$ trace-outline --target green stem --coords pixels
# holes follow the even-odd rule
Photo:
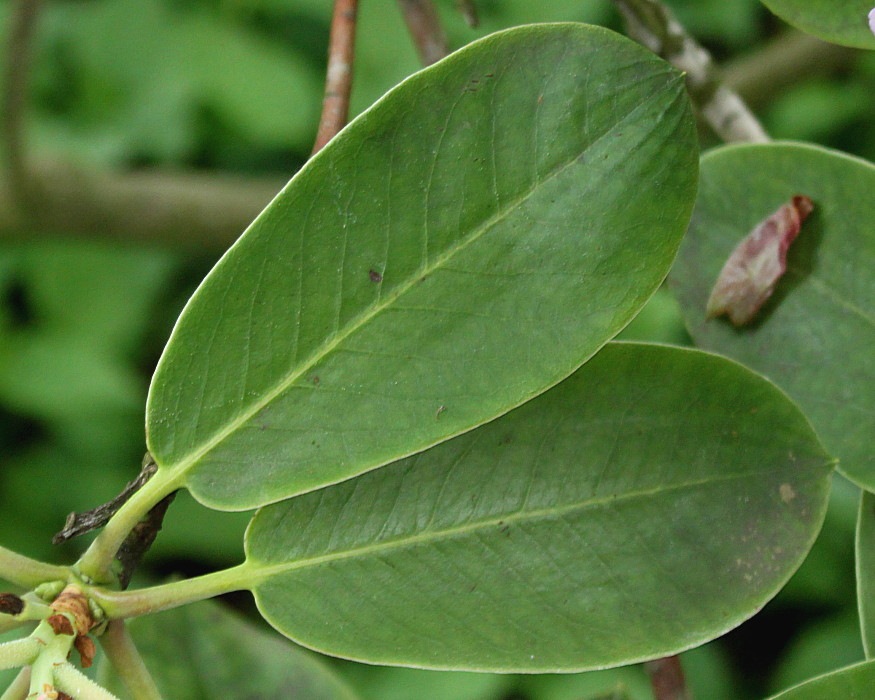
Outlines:
[[[118,676],[124,683],[135,700],[161,700],[161,695],[151,675],[127,630],[124,620],[117,619],[109,622],[106,632],[99,638],[102,647]]]
[[[119,698],[100,686],[80,672],[70,662],[64,662],[57,665],[54,670],[54,677],[58,689],[78,700],[119,700]]]
[[[22,668],[12,683],[0,697],[0,700],[25,700],[29,690],[31,674],[30,667]]]
[[[78,570],[93,581],[101,583],[112,583],[115,578],[112,567],[115,556],[129,534],[133,529],[161,499],[181,486],[181,478],[172,471],[159,469],[154,475],[119,508],[76,564]]]
[[[29,589],[33,588],[47,581],[58,580],[67,580],[70,571],[65,567],[55,566],[26,557],[3,547],[0,547],[0,578],[13,584]]]
[[[237,566],[202,576],[138,590],[119,592],[96,588],[89,589],[86,594],[101,607],[109,619],[120,619],[158,612],[226,593],[249,588],[253,569],[247,562]]]

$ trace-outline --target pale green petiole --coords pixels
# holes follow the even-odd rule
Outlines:
[[[161,700],[161,695],[130,635],[127,630],[124,620],[114,620],[109,623],[105,632],[99,639],[102,647],[114,669],[119,677],[127,687],[134,700]]]
[[[78,700],[119,700],[115,695],[98,685],[79,671],[68,661],[57,665],[54,669],[54,677],[57,688]]]
[[[202,576],[138,590],[118,592],[97,588],[88,589],[87,595],[98,604],[109,619],[122,619],[161,611],[235,591],[249,589],[258,569],[247,562],[237,566]]]
[[[60,567],[35,560],[0,546],[0,578],[13,584],[29,589],[33,588],[47,581],[62,579],[67,580],[70,571],[65,567]]]
[[[30,683],[31,671],[30,667],[21,668],[21,670],[12,683],[0,697],[0,700],[21,700],[27,696]]]
[[[95,582],[109,583],[114,580],[112,565],[116,554],[130,532],[161,499],[181,487],[183,474],[172,470],[159,470],[120,507],[75,565],[80,572]]]

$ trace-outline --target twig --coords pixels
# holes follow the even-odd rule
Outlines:
[[[794,29],[786,31],[749,55],[743,56],[725,65],[723,73],[726,84],[740,95],[748,105],[758,105],[766,103],[786,89],[811,76],[828,74],[845,67],[864,55],[864,51],[826,42]]]
[[[11,10],[10,32],[6,51],[4,73],[5,93],[3,97],[3,138],[7,161],[7,175],[17,207],[23,210],[29,209],[31,204],[31,191],[24,149],[23,118],[27,102],[32,39],[40,5],[39,0],[14,0]]]
[[[435,8],[431,0],[399,0],[401,11],[417,50],[421,63],[425,66],[431,65],[448,54],[448,42]]]
[[[161,530],[166,512],[175,497],[176,492],[167,495],[151,508],[127,535],[114,556],[122,565],[117,577],[122,590],[127,587],[135,570]],[[150,480],[157,470],[157,466],[149,453],[144,456],[142,470],[135,480],[128,483],[121,493],[110,501],[89,511],[79,514],[74,512],[69,515],[63,529],[53,537],[52,544],[60,544],[70,539],[106,525],[123,505]]]
[[[320,122],[313,150],[314,155],[341,130],[348,120],[353,68],[357,7],[357,0],[335,0],[334,11],[330,33],[328,61],[325,90]]]
[[[645,668],[650,678],[655,700],[692,700],[692,696],[686,686],[684,675],[679,657],[675,655],[646,663]]]
[[[737,94],[730,89],[721,81],[716,67],[710,55],[680,24],[669,9],[657,0],[613,0],[624,18],[628,34],[685,73],[688,89],[693,100],[698,106],[703,117],[719,137],[725,141],[766,142],[769,138],[762,126]]]
[[[124,503],[151,478],[157,469],[157,465],[147,453],[140,473],[135,479],[127,484],[121,493],[108,502],[90,510],[82,513],[71,512],[68,516],[63,529],[53,536],[52,541],[53,545],[59,545],[71,539],[104,526]]]
[[[473,0],[456,0],[456,6],[458,10],[462,15],[469,27],[476,28],[479,26],[479,18],[476,6]]]
[[[105,633],[99,638],[102,648],[117,674],[127,687],[129,691],[136,700],[161,700],[161,695],[133,640],[128,631],[124,620],[113,620],[108,623]]]

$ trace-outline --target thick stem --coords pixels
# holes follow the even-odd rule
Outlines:
[[[693,100],[698,106],[703,117],[720,138],[726,141],[767,142],[769,138],[762,126],[738,95],[721,82],[717,68],[710,55],[678,22],[671,11],[658,0],[613,0],[625,19],[628,34],[686,74],[687,87]]]
[[[12,683],[0,697],[0,700],[25,700],[29,690],[31,674],[30,667],[22,668]]]
[[[24,150],[23,119],[27,101],[32,40],[39,8],[39,0],[13,0],[11,11],[10,34],[6,52],[4,81],[5,89],[3,104],[3,137],[7,162],[7,177],[18,207],[26,211],[32,204],[29,177]]]
[[[675,655],[646,663],[645,668],[650,678],[655,700],[692,700],[692,696],[687,687],[681,663],[679,657]]]
[[[404,19],[415,45],[421,63],[425,66],[431,65],[448,54],[448,41],[440,22],[437,12],[431,0],[399,0]]]
[[[171,493],[179,488],[181,477],[168,470],[159,470],[119,508],[77,563],[75,568],[92,581],[100,583],[112,583],[116,578],[113,567],[115,556],[130,533],[148,514],[154,506]]]
[[[72,647],[75,635],[59,634],[52,636],[41,650],[33,663],[30,684],[30,693],[28,697],[51,697],[55,689],[55,673],[57,666],[65,663]]]
[[[238,566],[205,575],[148,588],[121,592],[95,588],[89,590],[88,594],[102,609],[109,619],[123,619],[158,612],[231,592],[249,588],[253,570],[247,562]]]
[[[335,0],[334,11],[330,33],[328,62],[324,97],[320,122],[313,149],[313,155],[317,152],[340,131],[347,122],[349,114],[349,104],[352,86],[355,33],[358,0]]]
[[[108,658],[119,677],[127,687],[134,700],[161,700],[161,695],[151,675],[128,632],[124,621],[119,619],[109,622],[106,631],[100,638],[101,645]]]
[[[70,574],[67,568],[52,565],[31,559],[5,548],[0,547],[0,579],[25,588],[30,589],[48,581],[59,580],[66,580]]]

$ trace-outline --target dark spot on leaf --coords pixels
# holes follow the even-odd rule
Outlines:
[[[20,328],[33,324],[36,319],[36,314],[30,296],[29,291],[25,283],[19,279],[13,279],[6,289],[4,302],[9,314],[10,321],[13,328]]]
[[[312,379],[312,383],[316,386],[318,386],[320,383],[320,377],[318,376],[314,376]]]
[[[476,590],[477,586],[477,584],[475,583],[469,588],[469,592],[473,592]]]
[[[381,274],[375,270],[371,269],[369,272],[369,277],[371,281],[377,283],[382,282],[383,278],[382,274]]]

